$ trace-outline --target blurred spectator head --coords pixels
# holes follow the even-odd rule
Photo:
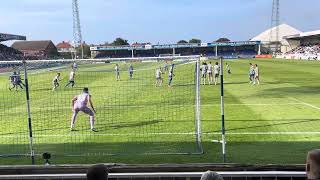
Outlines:
[[[320,179],[320,149],[317,149],[309,151],[307,156],[306,163],[306,168],[307,178],[310,179]]]
[[[106,165],[102,164],[96,164],[98,165],[94,165],[88,169],[87,174],[87,180],[107,180],[108,178],[108,169]]]
[[[223,177],[217,173],[212,171],[205,171],[207,172],[203,173],[203,175],[202,175],[200,180],[223,180]]]

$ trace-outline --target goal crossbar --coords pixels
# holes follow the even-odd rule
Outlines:
[[[195,61],[199,59],[201,57],[197,55],[192,55],[194,56],[174,56],[154,57],[143,57],[123,58],[114,58],[94,59],[58,59],[54,60],[52,59],[48,60],[44,59],[40,60],[22,60],[4,61],[0,61],[0,64],[20,64],[25,62],[28,63],[39,63],[44,62],[42,63],[49,62],[53,62],[57,63],[62,62],[62,63],[67,62],[112,62],[131,61],[135,61],[154,60],[186,60]]]

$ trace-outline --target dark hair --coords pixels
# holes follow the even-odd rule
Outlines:
[[[256,63],[255,66],[258,66]]]
[[[203,175],[202,175],[200,180],[223,180],[223,177],[217,173],[212,171],[205,171],[207,172],[203,173]]]
[[[315,149],[310,151],[309,151],[307,155],[306,164],[306,170],[307,178],[310,179],[319,179],[320,177],[320,167],[319,169],[320,163],[320,149]]]
[[[214,63],[217,65],[218,65],[218,62]]]
[[[107,180],[108,178],[108,169],[106,165],[102,164],[96,164],[98,165],[94,165],[89,168],[87,172],[87,180]]]
[[[57,73],[57,75],[60,75],[60,73]]]
[[[89,91],[89,90],[86,86],[84,89],[83,87],[83,92],[84,92],[88,93]]]
[[[249,63],[249,65],[252,65],[252,63]]]

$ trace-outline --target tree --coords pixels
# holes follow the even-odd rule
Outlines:
[[[115,46],[129,45],[128,40],[126,40],[122,38],[117,38],[113,41],[112,45]]]
[[[84,58],[90,58],[91,56],[90,46],[88,44],[84,43],[83,46]]]
[[[219,38],[219,39],[215,41],[217,42],[229,42],[231,41],[227,38]]]
[[[189,40],[189,43],[201,43],[201,40],[199,39],[192,38],[194,39]]]
[[[108,42],[106,42],[101,45],[106,46],[112,45]]]
[[[176,43],[178,44],[184,44],[189,43],[185,40],[181,40]]]

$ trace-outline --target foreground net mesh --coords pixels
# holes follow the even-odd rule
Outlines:
[[[170,58],[137,59],[97,60],[84,60],[75,62],[69,61],[35,61],[26,63],[29,82],[33,137],[34,143],[33,147],[37,155],[46,152],[58,155],[94,155],[127,154],[163,154],[198,153],[202,151],[200,139],[199,118],[197,114],[197,63],[198,57],[172,57]],[[12,154],[26,154],[30,153],[25,87],[8,90],[13,83],[7,79],[15,71],[20,72],[20,77],[24,78],[22,62],[15,65],[3,64],[3,72],[0,77],[3,85],[0,92],[1,102],[1,111],[0,122],[7,127],[0,130],[1,144],[1,153],[5,155]],[[70,120],[72,115],[71,100],[76,96],[82,93],[83,87],[88,87],[96,110],[95,119],[95,127],[98,132],[90,131],[90,125],[89,116],[81,112],[77,116],[74,131],[70,131]],[[161,69],[162,85],[155,86],[157,69]],[[168,87],[170,67],[174,64],[172,87]],[[53,79],[60,73],[59,87],[54,88]],[[75,75],[73,88],[71,82],[67,88],[72,70]],[[116,63],[119,67],[119,78],[117,81]]]

